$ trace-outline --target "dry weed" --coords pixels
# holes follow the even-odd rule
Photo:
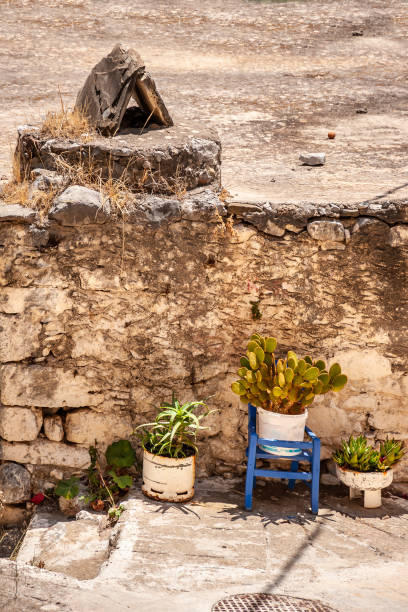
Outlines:
[[[220,200],[224,203],[230,198],[232,197],[232,195],[226,188],[222,187],[220,192],[218,196]]]
[[[57,172],[67,178],[69,184],[75,185],[79,185],[99,191],[104,201],[109,200],[112,206],[124,214],[129,202],[133,195],[129,185],[130,180],[127,172],[130,160],[119,177],[114,177],[113,173],[112,160],[110,159],[106,167],[107,168],[97,167],[89,151],[89,155],[81,155],[72,163],[60,156],[55,156],[54,161]],[[103,176],[105,170],[108,176]]]
[[[48,135],[54,138],[69,139],[76,139],[81,138],[82,142],[87,142],[95,133],[94,129],[90,124],[85,111],[77,108],[72,110],[66,109],[59,89],[60,103],[60,111],[48,111],[40,127],[40,131],[41,135]]]
[[[48,111],[40,127],[40,133],[54,138],[67,139],[76,139],[81,138],[82,141],[88,141],[94,132],[87,117],[79,109],[67,110],[63,108],[58,111]]]
[[[12,179],[3,186],[1,192],[1,197],[5,204],[14,204],[27,205],[29,200],[30,192],[29,188],[30,186],[27,180],[20,181],[16,181]]]

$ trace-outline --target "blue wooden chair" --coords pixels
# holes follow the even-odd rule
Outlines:
[[[245,495],[245,509],[252,510],[253,489],[256,484],[256,476],[284,479],[289,479],[288,489],[293,490],[296,480],[304,480],[311,490],[311,507],[312,513],[317,514],[319,505],[320,450],[320,439],[306,426],[305,431],[311,441],[299,442],[295,441],[271,440],[260,438],[256,432],[256,407],[248,403],[248,432],[247,465]],[[256,469],[256,459],[271,459],[288,458],[277,455],[273,455],[261,449],[259,445],[276,445],[286,448],[300,448],[302,452],[292,461],[290,471],[265,469]],[[308,461],[311,465],[311,472],[298,471],[299,461]]]

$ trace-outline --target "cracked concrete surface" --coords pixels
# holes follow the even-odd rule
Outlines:
[[[79,580],[20,563],[4,561],[0,564],[0,600],[4,610],[24,612],[28,610],[80,612],[84,609],[119,612],[123,610],[201,612],[209,612],[216,601],[229,594],[244,592],[278,593],[322,601],[340,612],[379,611],[390,609],[396,612],[405,612],[408,608],[407,578],[408,540],[408,502],[390,495],[384,498],[383,508],[365,511],[357,502],[348,502],[346,489],[341,486],[322,488],[320,514],[315,518],[308,510],[308,491],[300,486],[290,494],[282,483],[272,482],[257,487],[253,512],[243,511],[242,481],[215,478],[200,481],[194,500],[184,505],[158,503],[143,497],[139,490],[134,490],[126,502],[126,510],[110,537],[110,554],[94,580]],[[69,555],[68,542],[60,556]],[[43,554],[38,550],[37,561]]]

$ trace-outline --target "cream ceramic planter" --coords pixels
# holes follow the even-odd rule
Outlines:
[[[194,495],[195,471],[196,455],[177,459],[156,455],[144,450],[143,461],[143,481],[142,490],[145,495],[153,499],[166,501],[179,502],[190,500]]]
[[[349,496],[351,500],[359,496],[363,490],[364,494],[364,508],[377,508],[381,506],[381,490],[390,485],[393,479],[393,473],[392,469],[382,472],[360,472],[347,469],[336,464],[336,473],[339,480],[349,487]]]
[[[257,409],[257,426],[259,438],[274,439],[289,441],[303,441],[306,422],[308,414],[307,409],[303,414],[297,415],[287,415],[269,411],[259,407]],[[292,457],[298,455],[302,452],[301,449],[291,448],[287,448],[269,445],[259,445],[265,452],[286,457]]]

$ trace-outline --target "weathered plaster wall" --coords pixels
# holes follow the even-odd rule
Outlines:
[[[406,203],[368,202],[355,209],[328,207],[231,204],[228,208],[209,190],[181,201],[148,197],[135,203],[124,220],[113,215],[102,219],[75,213],[75,204],[65,204],[44,220],[18,207],[0,206],[0,362],[0,437],[1,459],[36,466],[85,467],[88,462],[87,448],[97,438],[102,447],[116,438],[130,436],[133,427],[151,418],[155,406],[175,390],[182,399],[210,397],[209,404],[221,411],[210,418],[211,429],[201,437],[200,473],[232,473],[245,470],[246,410],[230,390],[239,357],[248,338],[255,330],[278,337],[280,350],[290,349],[340,362],[350,381],[344,392],[318,398],[310,410],[309,424],[323,439],[323,458],[329,457],[334,444],[350,433],[367,432],[375,441],[391,434],[408,440],[407,307],[406,269],[408,241],[408,211]],[[408,480],[408,463],[405,459],[395,473],[398,480]],[[252,321],[251,301],[258,301],[262,320]],[[223,226],[227,213],[234,215],[233,233]]]

